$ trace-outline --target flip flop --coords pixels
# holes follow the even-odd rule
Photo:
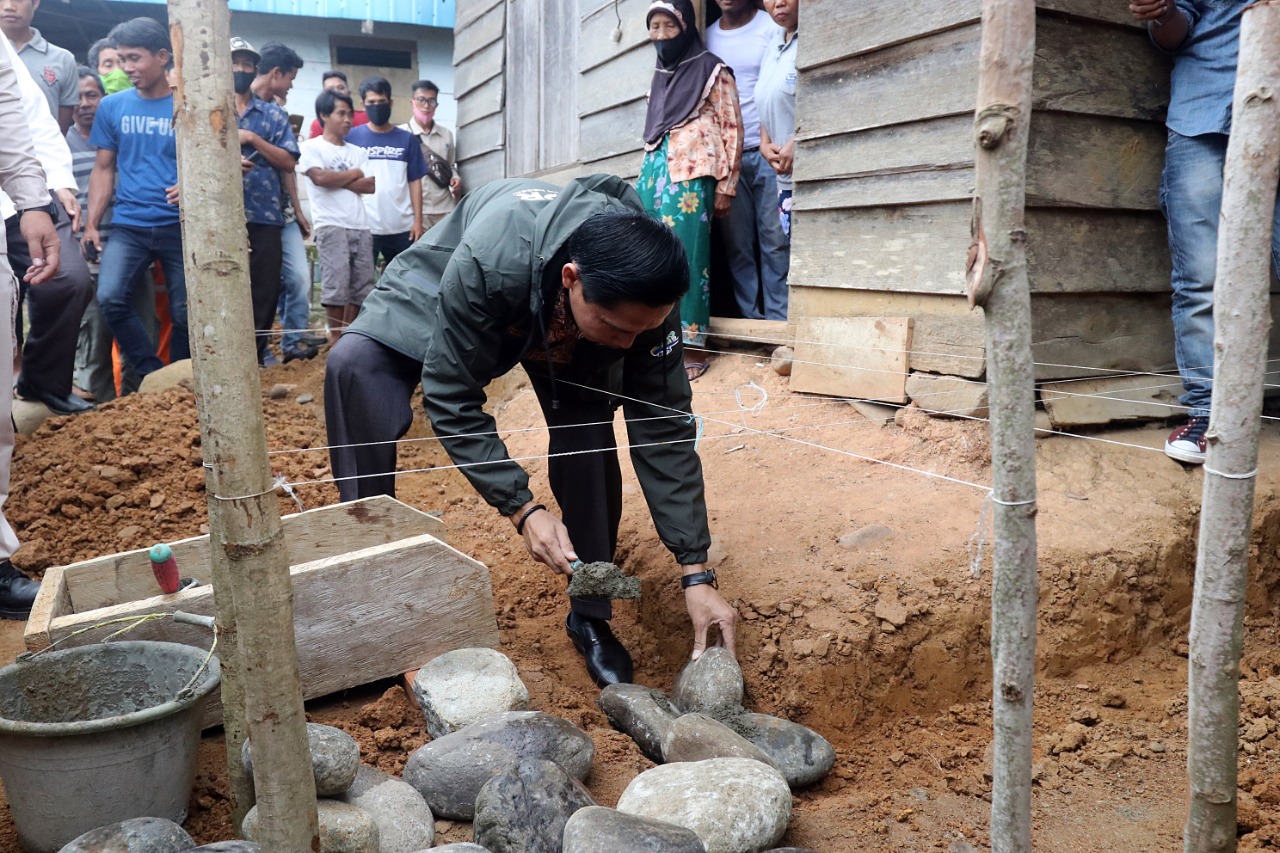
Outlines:
[[[709,367],[709,362],[688,362],[684,365],[689,382],[695,381],[705,374]]]

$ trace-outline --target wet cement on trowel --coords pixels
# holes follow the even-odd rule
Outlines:
[[[592,562],[575,569],[566,590],[568,595],[586,597],[602,597],[612,599],[639,599],[641,592],[641,585],[639,579],[627,576],[612,562]]]

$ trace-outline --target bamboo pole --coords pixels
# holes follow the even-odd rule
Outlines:
[[[237,120],[232,95],[229,48],[230,16],[227,0],[167,0],[179,83],[175,99],[189,321],[203,452],[208,468],[211,545],[221,623],[233,622],[239,658],[231,680],[243,691],[243,724],[229,733],[229,744],[247,727],[254,746],[256,791],[260,818],[257,840],[264,850],[298,853],[319,848],[315,794],[294,639],[292,591],[277,501],[271,482],[251,312]],[[232,775],[239,764],[238,749],[228,756]],[[229,589],[234,614],[223,612]],[[235,782],[240,795],[244,779]]]
[[[1258,450],[1258,440],[1270,326],[1269,285],[1273,221],[1280,175],[1280,0],[1270,0],[1244,10],[1241,26],[1239,63],[1233,102],[1233,123],[1225,164],[1214,299],[1215,365],[1190,636],[1188,703],[1188,771],[1191,793],[1184,839],[1185,853],[1225,853],[1236,850],[1237,810],[1238,686]]]
[[[1036,555],[1036,487],[1034,427],[1034,388],[1029,287],[1025,258],[1025,184],[1035,40],[1035,0],[984,0],[978,95],[975,123],[976,192],[968,280],[971,304],[983,306],[985,313],[993,466],[994,533],[991,646],[993,665],[993,774],[991,840],[994,853],[1030,852],[1032,724],[1038,583]]]

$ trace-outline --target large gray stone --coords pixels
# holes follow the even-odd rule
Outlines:
[[[320,841],[319,853],[381,853],[378,827],[373,817],[355,805],[328,799],[320,799],[317,804]],[[254,806],[245,817],[242,827],[242,834],[251,841],[258,841],[258,807]]]
[[[334,796],[347,790],[353,782],[360,766],[358,744],[348,733],[334,727],[312,723],[307,723],[308,742],[311,756],[317,796],[322,797]],[[252,751],[250,742],[246,740],[242,748],[242,759],[247,771],[252,773]]]
[[[678,675],[672,697],[675,706],[684,713],[699,712],[717,716],[741,707],[744,692],[742,672],[734,656],[724,647],[710,647],[695,661],[689,662]]]
[[[427,730],[433,739],[442,737],[489,716],[505,712],[527,709],[528,692],[511,660],[501,652],[488,648],[466,648],[448,652],[435,658],[420,669],[413,680],[413,691],[426,718]]]
[[[792,809],[791,792],[783,775],[774,768],[755,760],[738,758],[718,758],[704,761],[662,765],[643,772],[629,784],[618,802],[618,811],[673,823],[689,829],[698,835],[709,853],[753,853],[776,844],[785,832]]]
[[[827,740],[816,732],[802,725],[783,719],[762,714],[748,713],[740,721],[740,728],[747,739],[771,758],[793,788],[808,786],[818,782],[830,772],[836,760],[835,750]]]
[[[572,815],[565,827],[562,853],[599,853],[604,850],[610,853],[706,853],[706,849],[699,837],[691,830],[663,821],[627,814],[603,807],[595,806],[579,810]]]
[[[195,847],[195,842],[181,826],[167,819],[150,817],[142,817],[128,820],[95,829],[81,835],[62,847],[59,853],[180,853]]]
[[[494,853],[560,853],[565,825],[571,815],[596,803],[584,786],[553,762],[542,759],[525,759],[490,779],[481,789],[476,799],[473,826],[474,839]]]
[[[189,853],[197,853],[201,851],[208,853],[261,853],[261,849],[258,844],[252,842],[239,840],[232,840],[212,843],[195,848]]]
[[[713,758],[745,758],[759,761],[779,769],[772,758],[759,747],[736,732],[728,726],[708,716],[698,713],[690,713],[680,717],[671,724],[663,738],[662,747],[663,758],[667,763],[700,761]]]
[[[431,847],[435,834],[434,816],[426,802],[413,786],[391,775],[362,764],[350,789],[333,799],[356,806],[370,815],[378,826],[381,853],[406,853]]]
[[[492,777],[525,758],[543,758],[557,763],[570,775],[582,781],[589,774],[594,756],[594,745],[590,737],[569,722],[541,712],[521,711],[495,715],[424,745],[409,755],[402,777],[425,798],[435,816],[468,821],[474,817],[476,798],[484,784]]]
[[[606,686],[599,697],[598,704],[612,725],[631,736],[645,756],[656,763],[662,763],[662,738],[678,715],[669,698],[660,691],[636,684],[618,683]]]

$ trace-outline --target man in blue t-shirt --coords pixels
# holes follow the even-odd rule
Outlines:
[[[371,76],[361,84],[361,94],[369,122],[348,132],[346,141],[366,149],[369,162],[368,175],[375,178],[376,192],[364,196],[367,219],[372,234],[374,261],[385,265],[406,249],[424,233],[422,210],[421,180],[427,173],[426,162],[417,139],[410,131],[391,125],[392,100],[390,83],[384,78]]]
[[[135,87],[104,98],[98,109],[89,141],[99,149],[89,184],[89,213],[82,242],[88,251],[102,252],[97,294],[100,308],[126,360],[141,377],[164,366],[132,303],[132,290],[140,272],[155,260],[160,262],[167,286],[172,327],[169,352],[172,362],[190,357],[187,321],[187,303],[178,202],[176,139],[173,131],[174,101],[165,70],[171,64],[172,50],[167,30],[152,18],[140,17],[115,26],[109,37],[117,46],[122,68]],[[110,242],[104,252],[99,227],[118,174]]]

